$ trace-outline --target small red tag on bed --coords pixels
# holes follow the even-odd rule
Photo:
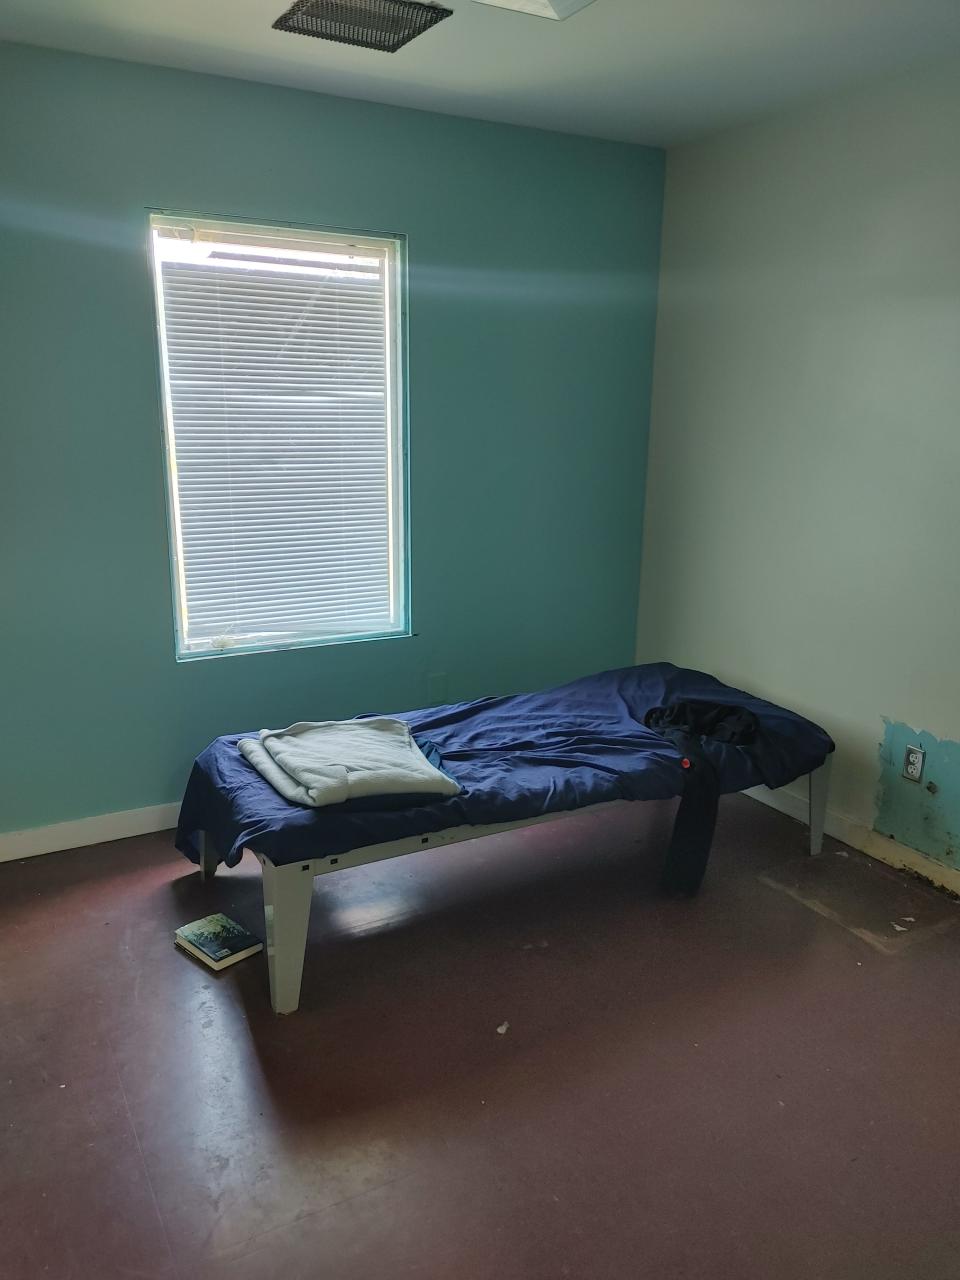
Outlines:
[[[681,762],[684,769],[688,769],[691,767],[691,763],[688,758],[684,757]]]

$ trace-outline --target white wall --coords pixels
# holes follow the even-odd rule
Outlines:
[[[960,739],[960,64],[955,62],[820,102],[669,154],[645,548],[639,620],[639,656],[698,666],[803,711],[826,726],[839,742],[832,806],[868,828],[873,822],[879,773],[878,750],[886,718]]]

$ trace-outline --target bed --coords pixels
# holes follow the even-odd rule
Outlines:
[[[826,805],[827,768],[834,744],[824,730],[804,717],[694,670],[658,663],[608,671],[535,693],[494,697],[394,714],[407,723],[424,754],[461,784],[461,794],[424,803],[422,798],[357,801],[316,810],[288,802],[243,758],[236,743],[247,734],[219,736],[196,760],[183,798],[175,844],[209,878],[221,862],[234,866],[249,849],[262,867],[271,1002],[276,1013],[292,1013],[298,1006],[314,877],[419,850],[437,848],[623,801],[681,799],[674,844],[682,845],[692,817],[700,844],[712,835],[712,817],[696,809],[690,755],[716,795],[739,792],[762,784],[774,788],[810,776],[810,852],[820,850]],[[709,736],[683,740],[647,726],[652,710],[681,704],[712,704],[743,711],[757,724],[756,736],[747,746]]]

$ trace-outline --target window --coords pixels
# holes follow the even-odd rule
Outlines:
[[[154,215],[151,232],[160,336],[178,657],[191,658],[227,652],[283,648],[407,633],[402,386],[401,239]]]

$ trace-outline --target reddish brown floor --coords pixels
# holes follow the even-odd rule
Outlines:
[[[639,804],[328,877],[317,885],[301,1012],[281,1020],[270,1013],[262,956],[216,977],[172,949],[173,927],[217,908],[262,931],[258,868],[251,859],[205,888],[165,834],[0,866],[0,1275],[4,1280],[202,1277],[206,1280],[540,1280],[546,1278],[696,1280],[956,1280],[960,1277],[959,908],[945,897],[837,847],[810,866],[799,826],[743,797],[725,802],[708,884],[697,902],[662,901],[655,888],[670,807]]]

